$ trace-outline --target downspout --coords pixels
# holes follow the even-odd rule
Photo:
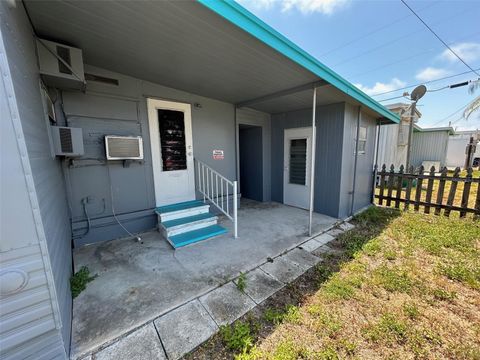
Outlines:
[[[317,87],[314,87],[313,91],[312,118],[312,138],[311,143],[312,145],[310,171],[310,193],[309,216],[309,236],[312,236],[312,222],[313,218],[314,198],[314,189],[315,167],[316,141],[316,101]]]
[[[374,170],[372,186],[372,196],[371,203],[373,204],[375,200],[375,188],[376,180],[378,169],[378,163],[377,165],[378,159],[379,149],[379,145],[381,126],[381,120],[377,120],[376,131],[376,146],[374,160]]]
[[[356,185],[357,165],[358,161],[359,139],[360,126],[361,110],[361,106],[359,106],[358,109],[357,121],[356,138],[355,150],[354,171],[353,178],[351,203],[350,216],[352,216],[354,211],[354,207],[355,193]]]

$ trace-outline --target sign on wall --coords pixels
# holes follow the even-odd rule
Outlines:
[[[223,150],[216,149],[212,151],[213,159],[216,160],[223,160],[224,158],[224,150]]]

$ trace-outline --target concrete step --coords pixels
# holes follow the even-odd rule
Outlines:
[[[209,211],[210,205],[206,204],[199,200],[190,201],[179,203],[158,207],[155,210],[158,215],[159,223],[193,216],[210,212]]]
[[[201,214],[162,222],[160,224],[163,234],[167,237],[169,237],[180,234],[207,227],[217,224],[217,216],[209,213],[201,213]]]
[[[178,248],[204,240],[226,233],[227,231],[226,229],[218,225],[213,225],[208,227],[195,230],[177,235],[172,236],[167,239],[174,248]]]

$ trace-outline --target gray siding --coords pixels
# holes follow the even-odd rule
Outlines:
[[[346,103],[345,112],[345,120],[344,139],[342,163],[342,177],[340,193],[339,218],[344,218],[351,215],[355,155],[355,143],[358,113],[358,107]],[[367,206],[371,203],[373,176],[373,165],[375,153],[375,131],[376,123],[375,119],[362,112],[360,119],[360,126],[367,127],[367,141],[365,153],[359,153],[357,163],[357,174],[356,179],[353,211],[355,212]]]
[[[237,129],[237,135],[238,133],[238,126],[241,124],[247,125],[262,126],[262,143],[263,149],[262,153],[263,165],[263,201],[267,202],[271,200],[271,157],[272,159],[271,152],[272,149],[271,144],[271,115],[269,114],[247,108],[237,109],[236,115]],[[242,186],[240,181],[240,193]]]
[[[2,151],[1,174],[9,176],[2,176],[1,187],[1,228],[0,256],[1,270],[16,269],[23,271],[26,277],[25,287],[0,299],[0,345],[3,359],[64,359],[69,348],[71,305],[70,291],[68,283],[71,267],[70,236],[68,216],[61,173],[59,165],[51,156],[46,123],[43,117],[43,110],[31,31],[21,6],[8,7],[6,2],[0,2],[1,41],[0,48],[2,80],[0,84],[0,97],[2,113],[0,130]],[[6,63],[5,50],[8,58],[8,68]]]
[[[119,80],[119,86],[115,86],[92,82],[88,83],[86,93],[63,91],[63,106],[67,122],[69,126],[82,128],[86,155],[65,167],[68,191],[72,213],[74,240],[75,246],[126,236],[124,231],[113,218],[108,170],[110,173],[115,212],[124,225],[130,232],[139,232],[156,227],[156,218],[153,211],[155,204],[153,177],[146,99],[150,97],[201,105],[201,107],[192,107],[193,148],[194,156],[231,180],[236,179],[235,130],[234,105],[191,94],[86,65],[86,72]],[[142,135],[144,142],[144,159],[142,163],[134,162],[128,167],[124,167],[121,161],[105,162],[104,135]],[[224,149],[225,160],[212,160],[212,149]],[[87,222],[81,199],[88,199],[86,206],[91,222],[91,230],[87,233]]]
[[[428,132],[414,132],[413,136],[411,154],[411,165],[417,167],[421,165],[423,161],[439,161],[441,166],[446,166],[446,160],[448,141],[449,135],[447,131],[430,131]]]
[[[336,217],[339,213],[339,198],[342,166],[341,168],[343,140],[344,112],[345,103],[339,103],[330,105],[317,107],[316,117],[317,121],[317,148],[315,166],[315,188],[314,211]],[[276,154],[272,158],[272,200],[283,203],[283,175],[284,129],[312,126],[311,125],[312,113],[311,108],[292,112],[272,115],[272,154]]]

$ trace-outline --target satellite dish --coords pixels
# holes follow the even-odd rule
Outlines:
[[[427,90],[426,86],[422,85],[419,85],[413,90],[410,96],[411,100],[416,102],[424,96]]]

